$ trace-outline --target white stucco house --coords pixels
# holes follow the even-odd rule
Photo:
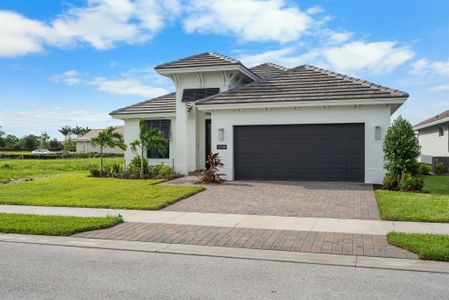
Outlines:
[[[409,98],[407,93],[308,65],[304,65],[289,69],[269,62],[249,69],[239,61],[215,52],[207,52],[156,66],[157,73],[173,80],[175,92],[113,111],[110,116],[125,121],[124,136],[126,144],[137,137],[139,120],[146,119],[150,127],[159,128],[171,142],[166,156],[161,157],[156,153],[146,153],[150,163],[166,162],[173,165],[176,171],[184,174],[205,167],[206,153],[218,152],[224,164],[222,172],[227,180],[299,180],[350,181],[372,183],[381,183],[385,172],[382,147],[385,132],[390,123],[390,116]],[[135,154],[127,149],[125,159],[128,163]]]
[[[423,121],[415,125],[414,129],[418,134],[419,143],[421,147],[421,161],[427,163],[432,163],[432,159],[436,157],[449,159],[449,110],[441,113]]]
[[[92,138],[97,136],[99,132],[105,129],[90,129],[87,133],[82,136],[72,139],[76,146],[76,153],[99,153],[100,151],[99,147],[92,144],[91,141]],[[111,148],[107,147],[103,149],[103,153],[112,154],[123,154],[125,151],[118,147]],[[124,126],[118,126],[114,131],[124,136]]]

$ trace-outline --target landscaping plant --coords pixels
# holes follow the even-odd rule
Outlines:
[[[399,116],[393,123],[386,133],[383,148],[385,155],[385,167],[388,173],[384,181],[384,188],[393,189],[401,188],[402,191],[409,187],[414,189],[420,187],[420,183],[423,179],[415,179],[411,180],[409,176],[414,177],[419,176],[418,171],[418,162],[417,160],[420,154],[420,148],[419,143],[412,126],[408,121]]]
[[[210,153],[207,159],[207,163],[208,167],[204,169],[201,170],[201,173],[199,177],[199,181],[202,183],[220,183],[224,181],[220,176],[224,175],[219,173],[219,169],[225,165],[221,162],[221,159],[217,156],[220,154],[216,153]]]
[[[103,160],[104,152],[104,148],[107,147],[111,148],[118,147],[125,151],[126,147],[123,141],[123,137],[119,133],[115,132],[116,128],[111,126],[105,129],[99,133],[96,137],[92,138],[91,141],[92,145],[100,147],[100,172],[102,176],[104,173],[104,167]]]
[[[443,174],[444,170],[444,167],[443,163],[437,160],[435,163],[435,173],[436,175],[440,175]]]
[[[140,170],[140,177],[144,178],[145,174],[144,165],[144,156],[145,150],[153,150],[157,151],[161,155],[165,155],[169,144],[168,140],[164,137],[162,133],[155,129],[150,129],[147,125],[145,120],[140,120],[139,127],[139,138],[131,142],[130,145],[133,152],[136,153],[140,150],[141,163]]]

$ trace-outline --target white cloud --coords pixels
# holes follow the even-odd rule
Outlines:
[[[212,33],[217,34],[232,34],[244,41],[271,41],[286,42],[296,40],[311,26],[312,20],[307,14],[303,12],[296,6],[288,6],[284,0],[268,0],[264,1],[252,0],[192,0],[188,12],[190,13],[184,21],[184,27],[186,31],[190,33],[197,32],[204,34]]]
[[[351,42],[338,47],[331,47],[322,51],[322,55],[326,60],[335,70],[343,72],[355,72],[365,70],[369,70],[375,73],[391,72],[399,66],[411,59],[414,55],[414,52],[405,47],[398,47],[396,42],[387,41],[383,42],[372,42],[368,43],[357,41]]]
[[[446,61],[436,61],[432,63],[431,64],[431,68],[434,73],[439,74],[437,75],[449,76],[449,59]]]
[[[94,85],[100,91],[106,92],[111,94],[139,96],[147,98],[151,98],[159,96],[168,93],[167,89],[156,87],[152,87],[145,85],[140,82],[136,80],[127,79],[119,80],[114,80],[108,79],[104,77],[96,77],[90,84]]]
[[[76,46],[80,43],[86,43],[97,49],[108,49],[113,47],[118,43],[126,43],[130,44],[146,42],[164,27],[169,20],[180,12],[180,5],[178,0],[159,1],[155,0],[89,0],[86,7],[72,7],[67,11],[58,16],[52,21],[47,23],[27,18],[15,12],[0,11],[0,56],[16,56],[43,51],[45,44],[59,47]]]
[[[241,55],[237,58],[246,65],[250,67],[268,62],[275,63],[284,66],[288,67],[292,67],[297,66],[301,64],[310,63],[311,60],[315,59],[318,53],[314,52],[310,52],[303,54],[298,54],[296,47],[288,47],[280,49],[268,51],[256,54],[252,54],[250,53]]]
[[[430,91],[435,92],[445,91],[449,91],[449,84],[445,84],[447,85],[439,85],[431,88]]]
[[[43,51],[42,43],[46,41],[46,37],[50,32],[50,28],[44,24],[38,21],[28,19],[14,12],[6,11],[0,11],[0,56],[9,57],[24,55],[34,53],[38,53]]]
[[[306,13],[311,15],[314,14],[319,14],[324,12],[325,11],[322,7],[317,5],[318,6],[315,6],[311,7],[306,10]]]
[[[411,74],[416,75],[422,75],[428,72],[429,62],[425,59],[419,59],[412,64],[412,69],[410,72]]]
[[[52,79],[54,82],[59,83],[64,83],[68,85],[76,85],[80,83],[81,81],[80,75],[77,71],[73,70],[69,70],[61,74],[55,75]]]
[[[0,110],[0,120],[2,120],[3,129],[9,133],[12,133],[17,135],[34,134],[39,134],[44,131],[48,132],[52,136],[57,136],[61,137],[57,130],[59,128],[66,125],[73,126],[87,126],[91,128],[102,128],[108,125],[119,124],[119,122],[113,120],[108,114],[108,112],[96,112],[85,110],[74,110],[57,107],[55,108],[42,108],[35,110]]]

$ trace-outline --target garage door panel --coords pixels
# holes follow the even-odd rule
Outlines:
[[[314,180],[337,181],[364,181],[364,124],[309,124],[305,125],[283,125],[239,126],[234,127],[234,167],[236,179],[263,179],[286,180]]]

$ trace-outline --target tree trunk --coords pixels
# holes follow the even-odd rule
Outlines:
[[[140,165],[141,163],[140,170],[140,176],[142,180],[144,177],[144,165],[143,161],[144,157],[144,148],[142,144],[141,146],[141,158]]]
[[[101,145],[100,150],[100,171],[102,177],[103,175],[103,148]]]

